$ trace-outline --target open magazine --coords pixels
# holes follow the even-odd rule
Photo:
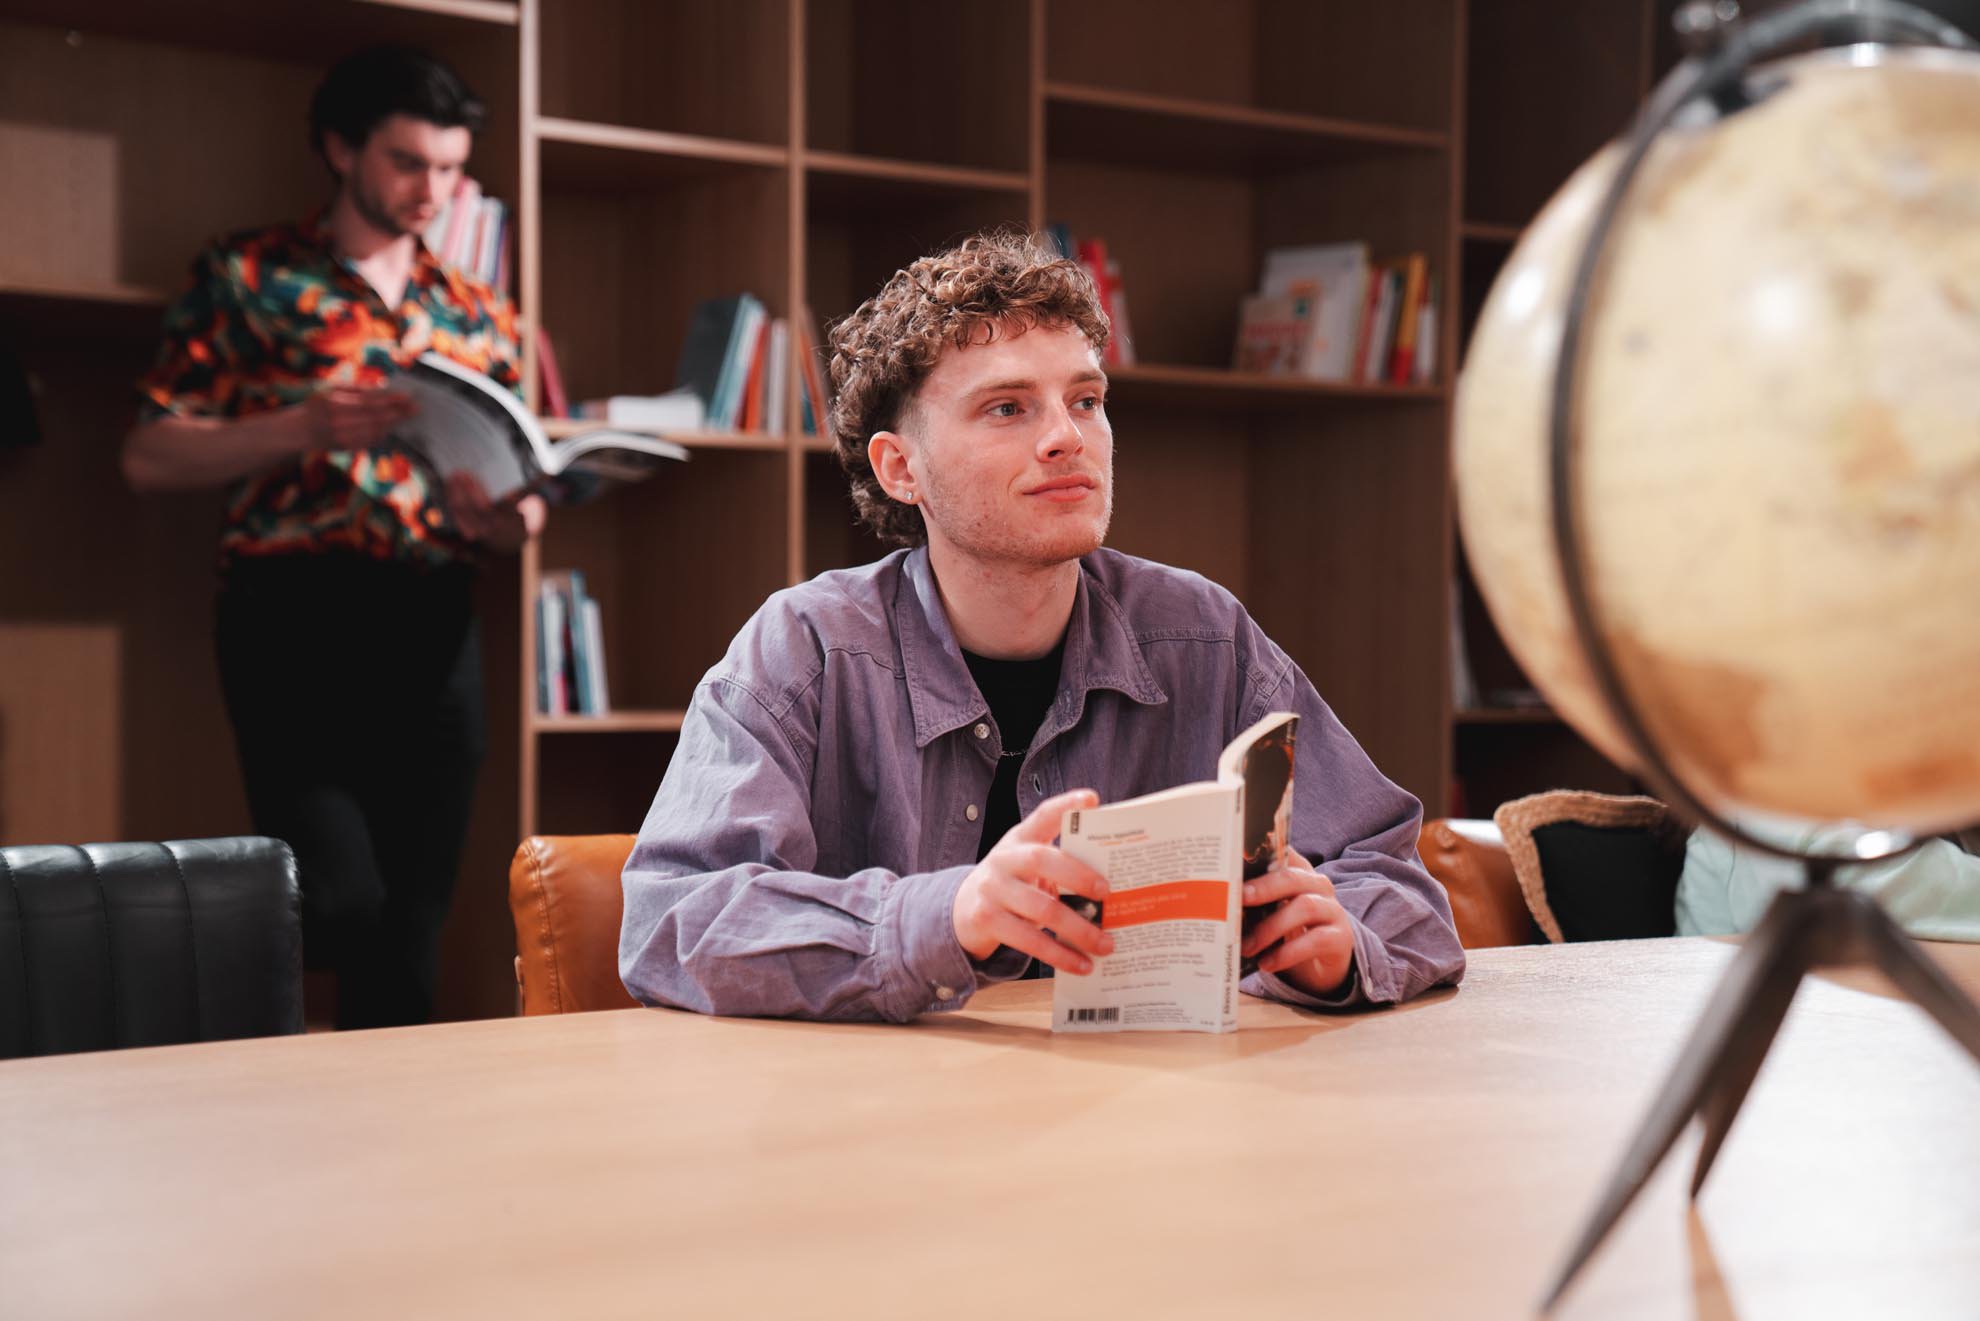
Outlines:
[[[1095,958],[1091,974],[1054,976],[1053,1031],[1081,1032],[1177,1029],[1223,1033],[1235,1029],[1237,985],[1253,964],[1238,957],[1243,931],[1271,911],[1266,906],[1244,911],[1240,885],[1276,867],[1288,850],[1297,715],[1280,711],[1266,716],[1235,738],[1219,756],[1217,778],[1113,804],[1065,813],[1059,847],[1106,878],[1110,893],[1105,905],[1071,894],[1063,900],[1114,936],[1114,954]]]
[[[492,499],[499,500],[525,490],[540,494],[555,505],[587,501],[616,486],[641,479],[668,462],[687,460],[689,452],[681,445],[657,437],[601,428],[557,441],[549,440],[540,423],[510,391],[481,373],[430,351],[395,376],[389,387],[413,397],[418,411],[395,428],[391,442],[422,460],[442,478],[464,470],[476,476]]]

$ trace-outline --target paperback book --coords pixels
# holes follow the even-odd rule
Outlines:
[[[1060,848],[1106,877],[1110,896],[1103,905],[1074,895],[1064,901],[1114,937],[1114,953],[1094,959],[1091,974],[1054,976],[1053,1031],[1069,1032],[1153,1030],[1234,1031],[1239,980],[1255,966],[1239,957],[1243,931],[1271,910],[1244,910],[1241,883],[1272,870],[1287,854],[1298,715],[1280,711],[1266,716],[1235,738],[1219,757],[1217,778],[1095,808],[1069,811],[1062,820]]]

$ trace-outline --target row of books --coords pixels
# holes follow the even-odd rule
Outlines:
[[[1111,331],[1109,343],[1103,357],[1107,366],[1134,366],[1136,361],[1126,295],[1119,262],[1109,254],[1105,239],[1097,237],[1076,238],[1065,224],[1054,223],[1045,227],[1048,239],[1061,257],[1078,262],[1093,282]]]
[[[541,577],[536,603],[536,666],[539,712],[546,715],[602,715],[610,713],[600,611],[597,600],[587,593],[582,570],[548,572]]]
[[[453,196],[443,203],[421,238],[440,262],[476,279],[505,295],[510,290],[512,213],[499,199],[484,195],[478,182],[464,173]]]
[[[572,404],[568,398],[554,346],[546,330],[536,331],[544,410],[551,417],[579,417],[619,426],[666,431],[708,430],[779,435],[788,429],[789,373],[799,371],[798,403],[803,434],[815,435],[827,410],[823,370],[809,332],[809,314],[796,319],[796,357],[793,361],[793,324],[785,318],[769,316],[764,304],[748,293],[703,301],[697,308],[680,352],[674,389],[657,395],[617,395]]]
[[[1423,384],[1436,380],[1440,290],[1423,253],[1373,262],[1366,244],[1357,242],[1273,249],[1267,254],[1259,292],[1244,300],[1233,360],[1235,370],[1343,383]]]

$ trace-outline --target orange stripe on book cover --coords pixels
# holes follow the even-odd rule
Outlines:
[[[1194,919],[1224,921],[1228,918],[1229,882],[1221,880],[1186,880],[1153,885],[1114,893],[1106,900],[1102,914],[1103,929],[1114,929],[1156,921]]]

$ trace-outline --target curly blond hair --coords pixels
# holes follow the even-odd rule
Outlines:
[[[879,292],[830,328],[830,377],[834,393],[829,420],[839,461],[849,478],[854,506],[862,522],[883,542],[909,547],[927,540],[920,509],[897,502],[880,485],[867,455],[873,433],[898,429],[945,345],[962,347],[1040,326],[1077,328],[1098,353],[1104,351],[1110,332],[1091,279],[1081,267],[1020,232],[1001,229],[978,234],[943,252],[919,259],[890,278]]]

